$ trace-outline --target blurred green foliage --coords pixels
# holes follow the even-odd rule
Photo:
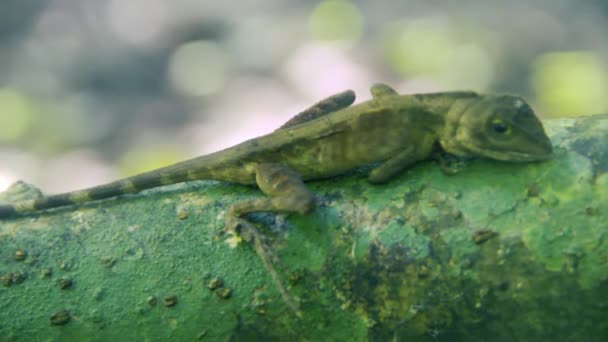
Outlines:
[[[455,89],[471,89],[484,92],[492,84],[494,73],[494,63],[487,48],[482,45],[481,37],[474,34],[482,29],[478,28],[465,33],[459,25],[437,20],[409,20],[388,25],[384,37],[384,55],[390,66],[405,79],[420,77],[436,81],[438,88]]]
[[[310,27],[314,38],[322,40],[336,40],[355,41],[360,37],[363,27],[364,19],[358,7],[349,1],[345,0],[330,0],[320,2],[313,11],[310,17]]]
[[[5,88],[0,88],[0,142],[10,142],[24,138],[36,119],[36,115],[34,107],[26,96],[15,89]]]
[[[608,75],[605,66],[595,53],[591,51],[573,51],[569,52],[557,52],[544,54],[538,57],[533,66],[532,82],[540,104],[552,116],[577,116],[583,114],[596,114],[608,112]]]

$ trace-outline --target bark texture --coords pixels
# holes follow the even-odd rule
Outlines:
[[[523,165],[477,160],[457,175],[445,176],[433,162],[422,163],[386,185],[369,185],[360,173],[310,184],[319,198],[319,206],[311,215],[282,217],[264,214],[252,217],[266,229],[273,250],[283,263],[280,276],[291,296],[298,300],[303,315],[296,317],[284,302],[254,249],[222,234],[223,215],[230,202],[262,195],[257,189],[214,182],[195,182],[148,191],[136,195],[0,222],[0,341],[207,340],[244,340],[374,341],[399,340],[434,341],[570,340],[605,341],[608,336],[608,114],[573,119],[544,122],[555,148],[554,160]],[[12,201],[37,194],[37,190],[23,183],[0,195],[0,201]]]

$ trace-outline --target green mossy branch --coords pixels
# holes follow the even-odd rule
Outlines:
[[[262,195],[253,188],[213,182],[193,182],[107,201],[0,222],[0,340],[15,341],[47,340],[259,340],[431,340],[605,340],[608,335],[608,192],[608,114],[575,119],[550,121],[545,124],[555,146],[555,158],[544,163],[522,164],[477,161],[455,176],[445,176],[433,162],[420,164],[387,185],[373,186],[358,174],[310,184],[319,197],[319,206],[311,215],[282,217],[264,214],[252,218],[266,228],[271,245],[283,264],[280,275],[290,294],[298,300],[303,317],[295,317],[284,302],[254,249],[222,234],[223,215],[229,203]],[[34,190],[23,186],[3,195],[0,200],[11,201]]]

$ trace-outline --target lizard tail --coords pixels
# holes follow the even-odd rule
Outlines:
[[[4,204],[0,205],[0,219],[16,217],[22,214],[48,209],[56,208],[110,198],[126,194],[139,192],[143,190],[165,185],[183,182],[193,178],[185,172],[160,173],[154,172],[145,173],[106,184],[86,189],[27,200],[20,201],[12,204]]]

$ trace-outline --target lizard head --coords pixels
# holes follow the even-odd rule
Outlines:
[[[548,159],[552,153],[552,145],[544,130],[542,125],[529,105],[522,98],[508,95],[481,95],[473,98],[456,100],[448,112],[445,125],[440,137],[440,144],[448,153],[468,157],[480,156],[503,161],[532,161]]]

